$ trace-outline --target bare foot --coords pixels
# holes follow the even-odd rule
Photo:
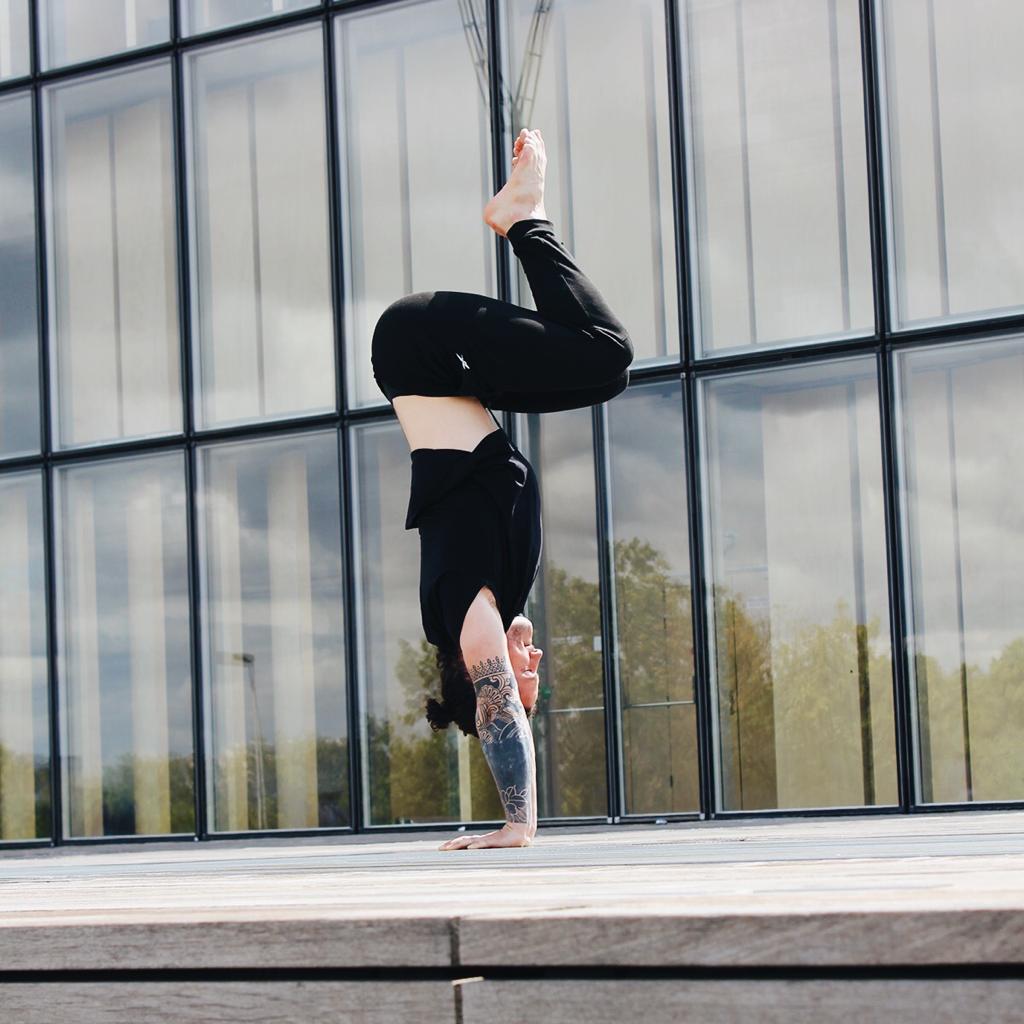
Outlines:
[[[484,208],[483,219],[495,232],[504,237],[511,226],[517,221],[530,218],[547,219],[543,199],[546,158],[545,146],[539,130],[530,130],[523,128],[515,142],[512,163],[512,170],[506,183]]]

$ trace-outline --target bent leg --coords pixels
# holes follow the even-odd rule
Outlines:
[[[606,399],[589,399],[590,394],[618,393],[625,385],[634,351],[627,332],[554,234],[550,220],[530,219],[514,223],[506,234],[525,270],[537,307],[537,312],[490,297],[455,291],[419,292],[398,300],[385,310],[374,332],[372,358],[375,378],[389,401],[400,394],[443,395],[474,395],[491,408],[538,412],[581,407]]]

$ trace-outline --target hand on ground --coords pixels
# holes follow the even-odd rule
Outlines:
[[[465,849],[507,848],[529,846],[532,841],[532,834],[526,825],[506,823],[501,829],[481,835],[460,835],[446,841],[438,849],[443,851]]]

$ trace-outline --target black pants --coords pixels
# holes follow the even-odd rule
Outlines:
[[[379,318],[373,335],[371,361],[376,382],[389,401],[400,395],[453,396],[476,395],[488,408],[518,412],[548,412],[594,405],[614,397],[626,388],[634,349],[625,328],[556,237],[550,220],[530,219],[513,223],[506,236],[523,266],[538,312],[497,299],[467,292],[439,291],[414,293],[395,301]]]

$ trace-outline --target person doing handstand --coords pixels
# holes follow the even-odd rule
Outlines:
[[[545,145],[539,130],[522,129],[514,144],[511,172],[505,185],[484,207],[483,221],[511,244],[530,285],[537,312],[494,298],[466,292],[426,291],[399,298],[382,313],[373,333],[371,359],[375,381],[394,409],[411,452],[411,487],[405,529],[418,529],[420,540],[420,606],[425,638],[436,647],[442,700],[428,699],[425,713],[434,730],[455,722],[464,734],[477,736],[497,786],[506,820],[502,828],[483,835],[461,835],[445,842],[439,849],[529,846],[537,830],[536,756],[529,721],[537,707],[540,651],[533,643],[533,625],[522,613],[539,568],[542,545],[540,497],[534,468],[509,438],[491,410],[539,413],[581,408],[609,400],[627,387],[634,348],[626,330],[559,240],[544,208]]]

